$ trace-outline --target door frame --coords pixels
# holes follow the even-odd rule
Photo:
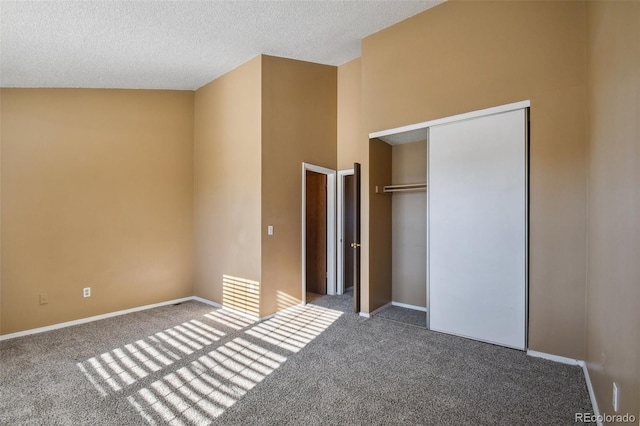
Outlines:
[[[344,248],[342,242],[344,238],[344,222],[343,218],[344,214],[344,186],[345,176],[354,175],[355,171],[352,167],[351,169],[341,170],[337,171],[337,271],[336,294],[340,295],[344,293]]]
[[[302,223],[301,229],[302,247],[301,263],[302,265],[301,273],[302,291],[301,299],[303,306],[306,302],[306,208],[306,172],[310,171],[322,174],[327,176],[327,222],[326,226],[327,232],[326,244],[327,262],[327,295],[332,295],[336,294],[336,171],[331,169],[304,162],[302,164]]]

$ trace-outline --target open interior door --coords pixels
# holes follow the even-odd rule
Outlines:
[[[359,313],[360,311],[360,293],[361,257],[361,224],[360,220],[361,216],[361,165],[358,163],[354,163],[354,176],[353,183],[355,187],[352,192],[354,194],[353,211],[354,216],[353,221],[354,225],[353,230],[354,234],[352,240],[351,247],[354,251],[353,262],[353,286],[354,312]]]

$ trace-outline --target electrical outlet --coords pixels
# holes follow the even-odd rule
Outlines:
[[[91,296],[91,288],[87,287],[88,288],[83,288],[83,297],[85,297],[86,298]]]
[[[613,406],[613,410],[616,412],[620,411],[619,410],[619,392],[617,384],[614,381],[613,386],[613,393],[612,391],[613,397],[613,402],[612,400]]]
[[[48,304],[48,297],[47,293],[41,293],[39,296],[39,301],[40,305],[43,305]]]

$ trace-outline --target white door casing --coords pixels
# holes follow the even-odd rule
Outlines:
[[[302,304],[306,304],[306,229],[306,170],[327,175],[327,237],[326,241],[327,265],[327,294],[332,295],[336,294],[336,192],[336,171],[331,169],[307,163],[302,163],[302,267]]]

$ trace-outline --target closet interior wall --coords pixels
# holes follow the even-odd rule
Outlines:
[[[426,308],[426,191],[411,191],[380,195],[392,198],[392,301],[417,307]],[[415,142],[393,145],[391,150],[392,160],[392,184],[396,185],[422,183],[426,183],[427,165],[427,144],[425,140]]]

